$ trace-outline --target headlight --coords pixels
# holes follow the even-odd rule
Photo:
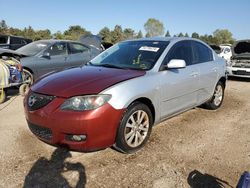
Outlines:
[[[79,96],[73,97],[67,100],[62,104],[60,108],[63,110],[83,111],[86,110],[92,110],[100,107],[109,101],[111,97],[111,95],[88,95],[84,96]]]

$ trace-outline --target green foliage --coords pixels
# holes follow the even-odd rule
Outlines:
[[[165,37],[171,37],[169,30],[168,29],[165,35]]]
[[[142,34],[141,30],[137,33],[136,37],[137,39],[142,38],[143,38],[143,34]]]
[[[181,31],[178,35],[178,37],[184,37],[183,33]]]
[[[120,25],[116,25],[114,29],[111,33],[112,38],[111,42],[114,44],[123,40],[123,31],[121,26]]]
[[[146,37],[162,36],[164,33],[164,29],[165,31],[163,23],[158,20],[153,18],[149,18],[145,24],[144,23],[144,28],[146,32]]]
[[[62,39],[77,40],[83,35],[88,35],[92,33],[79,25],[71,26],[70,25],[69,29],[63,32],[58,31],[52,35],[50,29],[40,30],[35,30],[30,26],[26,27],[22,30],[17,28],[9,27],[5,21],[6,20],[0,20],[0,34],[13,35],[18,36],[22,36],[33,40],[48,39],[54,38],[58,39]],[[142,38],[143,36],[141,29],[137,34],[133,29],[129,28],[122,29],[121,25],[116,25],[112,31],[107,26],[100,30],[99,35],[103,37],[103,42],[110,43],[114,44],[123,40],[138,38]],[[196,32],[192,33],[191,37],[199,39],[209,44],[214,44],[219,45],[225,43],[230,43],[232,44],[235,40],[232,34],[229,30],[225,29],[216,29],[212,35],[200,35]],[[160,21],[150,17],[144,25],[146,32],[146,37],[160,36],[164,34],[164,26]],[[174,36],[180,37],[189,37],[188,33],[185,33],[185,36],[182,32]],[[169,29],[164,36],[170,37]]]
[[[74,26],[70,26],[68,30],[64,31],[64,39],[71,40],[79,40],[81,36],[84,36],[92,34],[90,33],[92,32],[85,30],[87,29],[80,27],[82,26],[76,25]]]
[[[225,29],[218,29],[214,31],[213,34],[214,38],[215,38],[217,43],[215,44],[231,43],[231,45],[234,41],[232,33],[229,30]]]
[[[124,38],[125,39],[131,39],[135,38],[135,34],[134,30],[133,30],[130,28],[125,28],[123,32]]]
[[[200,37],[198,33],[194,32],[195,33],[192,33],[191,37],[194,38],[199,39],[199,37]]]
[[[99,35],[104,39],[102,40],[106,43],[112,43],[111,31],[110,30],[108,27],[104,27],[104,28],[100,30]]]

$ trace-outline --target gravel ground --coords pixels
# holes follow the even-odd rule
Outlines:
[[[135,154],[129,155],[122,154],[109,148],[101,151],[89,153],[84,153],[70,152],[44,144],[33,136],[28,129],[24,116],[22,102],[23,98],[20,96],[11,95],[8,101],[0,105],[0,187],[111,187],[191,187],[195,188],[204,187],[235,187],[240,176],[245,170],[250,170],[250,95],[250,80],[238,79],[228,81],[226,90],[224,103],[220,109],[216,111],[211,111],[200,108],[196,108],[161,123],[154,127],[149,141],[145,148]]]

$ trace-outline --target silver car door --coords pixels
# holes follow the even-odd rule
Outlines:
[[[198,103],[200,104],[204,102],[210,98],[213,94],[215,85],[216,85],[216,81],[218,80],[218,66],[216,62],[214,61],[213,54],[212,50],[210,49],[205,45],[199,42],[195,41],[191,41],[192,49],[193,47],[194,60],[194,64],[198,65],[200,70],[200,87],[198,93]]]
[[[192,51],[191,46],[189,40],[185,41],[182,41],[175,44],[170,50],[165,59],[162,63],[166,64],[172,59],[181,59],[185,60],[186,64],[186,68],[174,69],[170,69],[159,72],[161,75],[160,83],[161,97],[160,112],[161,110],[161,118],[164,118],[194,106],[196,106],[197,102],[197,91],[199,87],[199,69],[196,65],[192,65]]]

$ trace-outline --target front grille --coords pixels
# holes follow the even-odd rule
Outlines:
[[[54,96],[44,95],[32,92],[31,92],[28,97],[27,101],[27,105],[29,110],[32,111],[39,109],[45,106],[51,102],[55,97]]]
[[[250,76],[250,72],[249,72],[242,70],[238,70],[236,71],[232,71],[233,74],[238,75],[245,75]]]
[[[28,121],[29,130],[30,128],[31,132],[40,138],[43,139],[50,141],[52,138],[52,133],[51,129],[43,127],[33,124],[29,122]]]

